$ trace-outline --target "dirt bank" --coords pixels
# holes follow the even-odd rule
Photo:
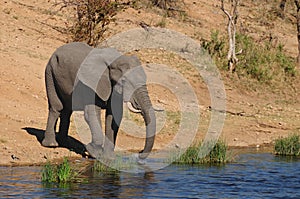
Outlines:
[[[63,25],[63,16],[51,14],[51,3],[45,0],[30,0],[24,1],[18,0],[16,1],[0,1],[0,8],[1,27],[0,32],[0,57],[1,61],[0,74],[0,152],[1,156],[0,165],[38,164],[45,161],[68,156],[81,157],[79,149],[78,153],[65,148],[46,148],[41,146],[40,142],[43,136],[47,118],[47,102],[44,83],[44,68],[50,56],[55,49],[64,43],[65,37],[46,24]],[[299,82],[280,91],[260,88],[256,91],[248,91],[239,78],[231,78],[222,73],[225,84],[227,99],[227,114],[226,119],[221,137],[231,146],[258,146],[272,143],[276,138],[292,133],[300,133],[300,117],[299,88]],[[184,21],[170,18],[166,18],[166,27],[185,34],[194,38],[209,38],[210,31],[225,26],[223,14],[216,10],[216,5],[212,3],[186,1],[189,12],[190,20]],[[139,23],[143,21],[152,25],[158,24],[163,18],[156,13],[145,9],[134,9],[130,8],[119,13],[115,22],[110,27],[107,37],[117,32],[139,27]],[[193,87],[198,88],[196,92],[201,106],[201,122],[197,138],[202,139],[206,133],[210,119],[210,98],[205,84],[198,77],[194,78],[190,71],[181,71],[188,77]],[[150,87],[150,94],[154,102],[164,106],[166,110],[176,112],[176,101],[168,91],[157,87]],[[163,53],[159,52],[142,51],[137,53],[144,63],[161,61],[175,68],[185,64],[183,60],[177,57],[165,59]],[[142,148],[143,142],[136,138],[121,132],[117,142],[118,148],[138,150]],[[278,39],[285,37],[287,51],[294,52],[297,45],[292,33],[293,28],[288,25],[284,28],[278,28]],[[173,137],[172,120],[166,132],[158,135],[154,149],[165,147]],[[78,143],[79,138],[73,124],[70,134],[74,139],[74,144]],[[263,29],[261,33],[266,29],[253,22],[248,26]],[[282,33],[280,29],[289,31]],[[244,6],[242,12],[246,12]]]

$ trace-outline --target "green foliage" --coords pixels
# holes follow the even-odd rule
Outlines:
[[[261,82],[267,82],[273,80],[284,80],[289,77],[294,76],[296,72],[294,60],[283,53],[283,44],[276,45],[271,43],[271,41],[268,41],[263,44],[257,44],[253,39],[248,36],[244,35],[237,35],[237,49],[243,49],[243,53],[239,57],[239,62],[237,66],[237,72],[241,75],[245,73],[255,79]]]
[[[271,39],[263,43],[258,43],[252,38],[246,35],[242,34],[236,34],[236,47],[237,51],[242,51],[237,56],[239,61],[238,62],[235,71],[239,76],[244,76],[253,78],[260,82],[264,82],[268,83],[272,81],[285,81],[296,75],[296,68],[294,59],[286,55],[283,49],[284,45],[274,43]],[[228,40],[224,37],[220,37],[219,32],[215,31],[216,32],[212,32],[210,41],[202,41],[203,48],[207,50],[211,55],[215,61],[219,68],[226,70],[228,69],[227,53],[228,49]]]
[[[88,0],[90,1],[82,0],[70,0],[68,1],[62,0],[55,4],[60,6],[60,10],[66,9],[70,18],[66,26],[67,33],[71,34],[72,41],[78,41],[85,42],[92,46],[96,46],[102,38],[107,29],[107,26],[112,22],[113,18],[117,13],[121,4],[116,0],[115,1],[111,0]]]
[[[211,34],[211,40],[209,41],[203,40],[202,43],[202,47],[208,51],[208,52],[213,58],[218,59],[223,58],[226,56],[225,53],[225,38],[220,38],[219,33],[219,31],[212,31]]]
[[[275,153],[278,155],[295,156],[299,156],[300,154],[300,136],[293,134],[295,135],[291,135],[285,138],[280,138],[275,141],[275,145],[274,150],[275,148]]]
[[[226,142],[220,141],[216,143],[216,144],[210,152],[209,155],[209,159],[207,160],[206,161],[210,163],[224,163],[228,160],[226,160],[227,156],[227,148],[228,148],[225,143]]]
[[[70,180],[71,178],[72,180],[72,171],[69,161],[65,158],[64,157],[63,163],[59,165],[58,164],[57,173],[58,181],[61,182],[66,182]]]
[[[58,165],[47,162],[42,171],[42,181],[45,182],[69,182],[75,179],[76,175],[76,172],[72,169],[70,164],[67,158],[64,158],[63,162],[62,163]]]
[[[179,164],[196,164],[201,162],[199,156],[198,157],[199,149],[201,145],[194,145],[196,146],[192,146],[188,148],[187,149],[177,160],[171,162],[173,162]]]
[[[212,148],[212,150],[205,157],[201,157],[201,143],[192,146],[188,148],[187,149],[177,160],[176,158],[172,156],[170,160],[174,163],[179,164],[223,164],[229,161],[230,161],[230,156],[229,158],[227,150],[228,148],[224,141],[218,141]]]
[[[47,162],[42,171],[42,181],[45,182],[55,182],[57,181],[56,168],[49,162]]]

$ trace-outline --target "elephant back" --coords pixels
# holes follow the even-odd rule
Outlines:
[[[51,59],[52,59],[52,68],[53,74],[57,84],[59,87],[62,93],[67,95],[71,95],[74,87],[76,77],[79,69],[81,65],[84,60],[88,55],[93,48],[84,43],[77,42],[73,42],[73,43],[66,44],[58,48],[54,53]]]

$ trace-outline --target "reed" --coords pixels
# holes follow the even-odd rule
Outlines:
[[[218,141],[212,148],[208,154],[202,158],[201,153],[201,148],[202,144],[200,143],[197,144],[189,147],[186,150],[179,158],[175,158],[175,155],[171,155],[170,161],[176,164],[223,164],[231,161],[232,159],[229,154],[228,152],[228,148],[225,142],[223,141]],[[206,146],[209,147],[209,144]]]
[[[275,141],[275,147],[274,145],[275,154],[279,155],[290,156],[299,156],[300,154],[300,136],[295,134],[291,135],[287,136],[289,137],[284,138],[280,138],[276,140]]]
[[[52,164],[49,162],[47,162],[42,171],[42,181],[45,182],[69,182],[74,181],[77,176],[77,172],[72,168],[68,159],[66,158],[64,158],[63,162],[60,164]]]

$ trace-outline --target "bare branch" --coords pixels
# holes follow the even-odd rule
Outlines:
[[[227,29],[229,42],[229,47],[227,56],[228,62],[228,66],[230,71],[233,72],[238,61],[235,50],[236,41],[235,36],[236,38],[236,27],[238,16],[238,12],[239,0],[232,0],[230,1],[231,5],[230,11],[226,10],[224,0],[220,0],[221,2],[221,9],[227,17],[228,19]]]

